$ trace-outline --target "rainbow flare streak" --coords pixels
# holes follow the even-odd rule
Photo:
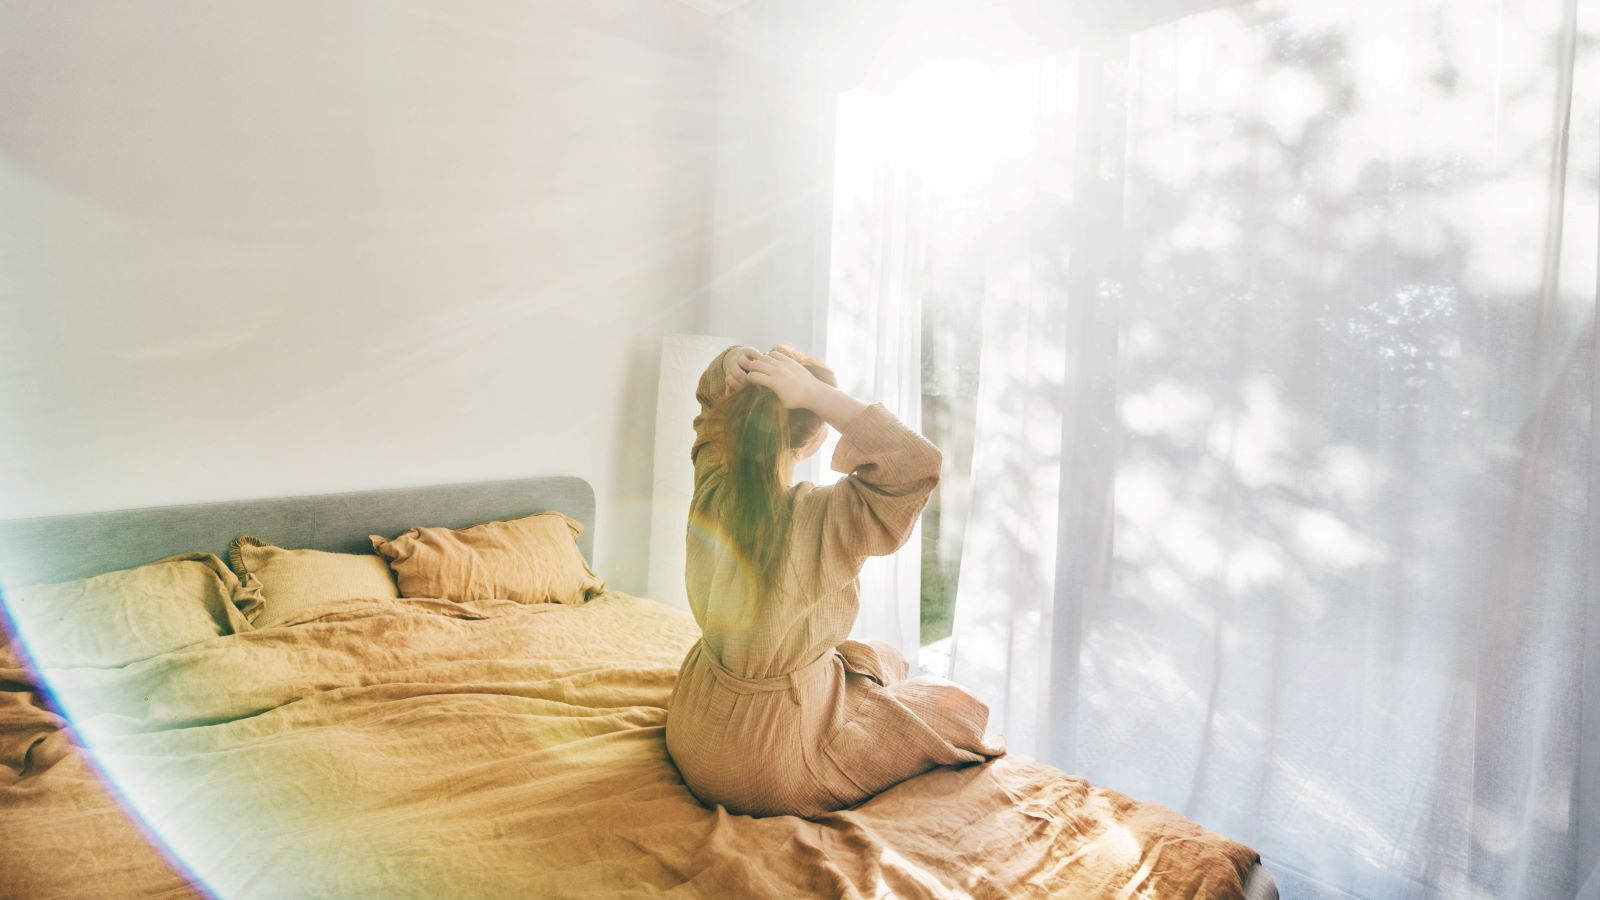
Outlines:
[[[50,707],[65,720],[76,747],[82,751],[84,759],[112,799],[154,848],[173,869],[206,895],[214,898],[218,894],[165,835],[160,827],[146,816],[138,799],[141,791],[131,778],[132,772],[120,772],[116,756],[97,748],[85,716],[80,715],[84,706],[50,669],[39,664],[31,640],[13,611],[5,584],[0,583],[0,630],[18,657],[18,661],[34,679],[33,685]]]

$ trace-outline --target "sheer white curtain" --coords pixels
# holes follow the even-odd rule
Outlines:
[[[917,307],[951,277],[982,285],[982,315],[961,338],[981,344],[970,513],[961,558],[948,672],[983,695],[1014,748],[1140,798],[1163,802],[1260,850],[1289,897],[1600,897],[1600,506],[1595,329],[1600,240],[1600,3],[1595,0],[1449,0],[1340,4],[1299,1],[1233,6],[1106,38],[981,79],[987,132],[1009,135],[953,182],[947,160],[918,164],[916,143],[877,139],[878,174],[905,167],[908,185],[835,210],[835,301],[845,275]],[[915,249],[838,268],[840,250],[897,221]],[[931,363],[901,335],[874,360],[912,380]],[[959,212],[972,227],[930,227]]]
[[[842,390],[870,401],[880,402],[912,428],[921,427],[920,276],[927,265],[916,186],[886,140],[885,103],[877,97],[857,92],[840,99],[837,133],[840,142],[834,166],[836,184],[825,358],[835,365]],[[900,554],[868,560],[861,574],[862,605],[852,636],[885,641],[901,651],[915,671],[919,638],[921,528],[919,523]],[[827,484],[840,476],[827,468],[839,436],[829,431],[816,480]]]

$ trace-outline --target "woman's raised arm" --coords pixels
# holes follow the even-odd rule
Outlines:
[[[823,503],[821,562],[824,571],[817,573],[826,582],[854,578],[865,556],[887,555],[900,547],[909,536],[939,479],[942,459],[939,449],[878,404],[870,405],[816,379],[803,365],[803,357],[780,349],[747,362],[750,382],[772,388],[787,408],[808,408],[839,431],[840,438],[830,465],[846,477],[813,491],[814,502]]]
[[[852,420],[867,408],[867,404],[818,379],[804,367],[805,359],[791,348],[781,345],[771,353],[758,355],[744,364],[751,382],[772,389],[787,409],[802,408],[813,412],[841,433]]]

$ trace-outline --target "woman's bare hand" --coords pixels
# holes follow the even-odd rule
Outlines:
[[[729,393],[735,392],[744,386],[748,377],[748,365],[751,360],[758,358],[763,354],[753,348],[744,346],[735,349],[724,356],[724,368],[727,388]]]
[[[794,357],[784,353],[774,352],[756,356],[746,364],[749,382],[768,388],[776,393],[784,407],[791,409],[808,407],[813,399],[818,386],[825,386]]]
[[[773,347],[770,353],[788,356],[792,358],[803,366],[826,366],[820,358],[813,357],[788,344],[778,344]]]

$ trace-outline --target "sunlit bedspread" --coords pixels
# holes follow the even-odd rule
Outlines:
[[[664,750],[664,709],[679,662],[698,634],[690,618],[653,601],[611,593],[578,607],[434,601],[351,601],[318,608],[284,626],[214,640],[115,669],[52,669],[48,673],[81,730],[75,733],[47,708],[12,647],[0,648],[0,893],[7,897],[189,895],[200,885],[227,897],[331,897],[618,896],[671,892],[686,896],[1238,896],[1254,852],[1200,829],[1167,808],[1135,802],[1044,766],[1013,758],[917,776],[856,808],[810,821],[789,817],[756,819],[703,809],[685,789]],[[103,786],[79,745],[86,741],[146,822],[142,831]]]

